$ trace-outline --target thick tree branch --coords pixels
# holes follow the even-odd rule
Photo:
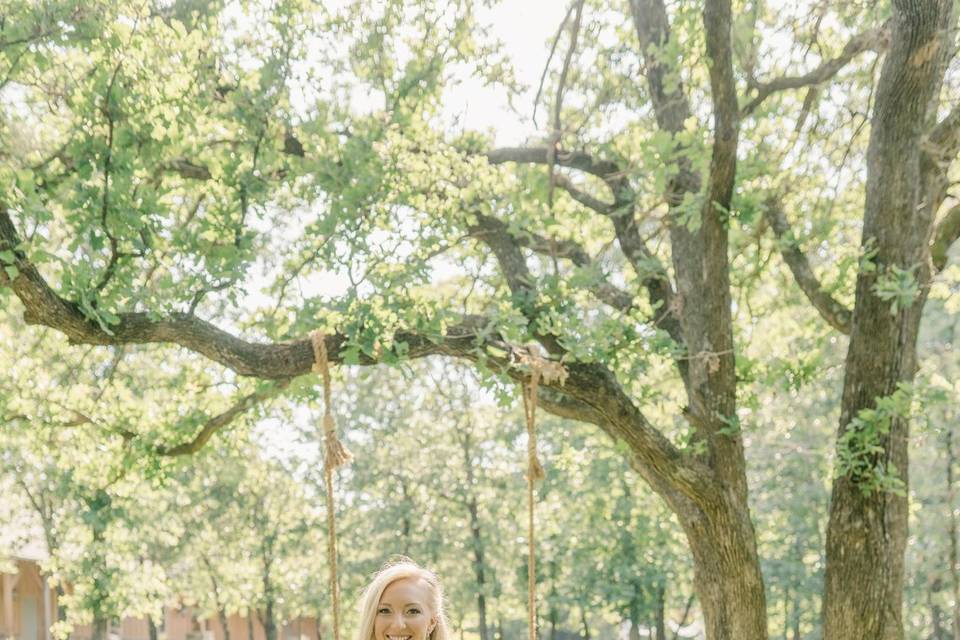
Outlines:
[[[960,204],[952,208],[938,224],[934,232],[933,242],[931,248],[931,256],[934,268],[939,272],[945,268],[950,247],[960,238]]]
[[[576,151],[557,150],[553,159],[557,166],[579,170],[602,179],[612,191],[616,205],[633,202],[633,194],[625,173],[615,162],[595,158],[586,152]],[[519,147],[515,148],[499,148],[485,154],[489,164],[496,165],[512,162],[526,164],[549,164],[551,160],[549,147]]]
[[[18,274],[12,279],[0,268],[0,285],[10,286],[26,308],[25,319],[28,323],[45,325],[63,333],[74,343],[105,345],[158,343],[175,344],[197,353],[242,375],[280,381],[280,387],[291,378],[311,372],[315,357],[310,338],[284,343],[260,343],[244,340],[192,315],[176,314],[158,319],[145,313],[123,313],[108,332],[97,323],[85,317],[77,304],[58,296],[20,251],[13,249],[20,243],[7,211],[0,209],[0,251],[13,251]],[[709,481],[710,471],[699,462],[686,456],[649,423],[605,367],[591,363],[569,363],[569,379],[563,387],[554,382],[551,389],[573,399],[563,411],[566,416],[578,405],[583,418],[602,420],[612,434],[630,444],[648,474],[699,503],[719,499],[712,492],[715,485]],[[414,332],[398,332],[393,339],[408,344],[407,358],[418,358],[436,354],[476,361],[482,360],[517,380],[523,380],[527,374],[512,358],[513,347],[490,330],[492,321],[482,316],[464,316],[443,335],[425,335]],[[212,418],[199,435],[206,438],[262,398],[248,397],[223,414]],[[341,334],[331,334],[325,340],[331,363],[343,362],[341,350],[347,338]],[[376,364],[375,358],[361,354],[358,364]],[[514,283],[524,283],[522,271]],[[191,442],[180,446],[186,448],[197,446]],[[174,448],[165,450],[165,455],[173,455]]]
[[[252,393],[245,396],[225,411],[207,420],[198,434],[191,440],[175,446],[169,447],[158,446],[155,450],[155,454],[166,457],[174,457],[193,454],[200,450],[210,439],[215,433],[252,408],[265,400],[274,396],[289,385],[291,379],[281,379],[270,388],[265,390]]]
[[[822,317],[833,327],[842,333],[849,334],[851,324],[852,312],[823,289],[821,283],[814,273],[807,257],[800,249],[797,241],[791,229],[781,202],[774,197],[767,201],[765,216],[779,242],[779,247],[783,258],[790,269],[798,285]]]
[[[885,24],[873,29],[866,31],[851,38],[837,57],[824,61],[814,69],[802,75],[780,77],[756,86],[756,95],[744,105],[740,112],[742,117],[752,114],[769,96],[782,91],[816,86],[829,80],[858,55],[866,51],[880,52],[886,49],[889,44],[890,33],[889,25]]]
[[[718,487],[712,480],[713,474],[707,466],[680,451],[654,427],[624,393],[611,372],[601,365],[593,363],[569,363],[567,367],[569,375],[564,388],[548,387],[539,397],[545,400],[544,408],[554,414],[596,424],[618,441],[626,442],[637,455],[633,461],[636,469],[656,487],[668,494],[678,492],[702,507],[718,499]]]
[[[290,378],[311,372],[314,351],[308,338],[291,342],[266,344],[244,340],[190,314],[176,313],[158,319],[148,313],[121,313],[117,322],[105,330],[100,324],[84,315],[78,304],[57,294],[21,252],[14,249],[20,241],[8,213],[0,208],[0,251],[12,251],[15,256],[16,277],[11,278],[4,269],[0,269],[0,285],[9,286],[25,306],[24,318],[27,323],[47,326],[64,334],[74,344],[112,345],[158,343],[175,344],[200,354],[242,375],[274,380]],[[481,316],[465,316],[442,336],[427,336],[405,332],[397,333],[396,340],[409,344],[411,358],[435,354],[467,356],[478,348],[478,336],[486,331],[489,321]],[[333,363],[341,361],[340,350],[347,338],[337,333],[326,338]],[[361,355],[361,364],[373,364],[376,360]]]
[[[185,158],[178,158],[164,163],[159,166],[159,170],[175,173],[186,179],[205,181],[212,179],[212,175],[207,167],[193,162]]]

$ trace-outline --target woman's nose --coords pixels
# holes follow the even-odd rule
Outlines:
[[[391,616],[388,626],[389,631],[399,631],[404,629],[406,625],[402,615],[398,613]]]

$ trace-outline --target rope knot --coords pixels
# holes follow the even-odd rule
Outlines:
[[[522,386],[528,439],[527,443],[528,461],[526,476],[529,482],[542,481],[545,477],[545,472],[538,458],[535,424],[535,416],[537,404],[537,391],[541,380],[548,384],[557,383],[563,385],[569,374],[561,363],[549,360],[542,353],[538,345],[532,343],[526,347],[518,349],[514,352],[515,361],[529,370],[529,377]]]
[[[326,469],[333,470],[348,464],[352,459],[352,455],[338,438],[335,421],[332,412],[332,402],[331,379],[327,349],[325,343],[325,334],[318,330],[310,334],[314,355],[313,371],[321,375],[323,383],[324,404],[325,404],[323,420],[324,440],[324,463]]]

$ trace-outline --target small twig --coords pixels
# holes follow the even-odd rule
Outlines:
[[[556,34],[553,39],[549,54],[542,73],[536,94],[534,99],[532,120],[535,126],[537,126],[536,116],[538,105],[545,83],[546,77],[549,71],[549,67],[559,42],[559,40],[574,8],[574,4],[572,2],[559,26]]]
[[[562,103],[568,74],[576,48],[581,25],[582,13],[585,0],[580,0],[577,5],[577,11],[571,31],[571,41],[560,74],[554,108],[553,130],[548,147],[548,183],[547,206],[552,209],[554,184],[553,179],[556,161],[556,156],[562,136]]]

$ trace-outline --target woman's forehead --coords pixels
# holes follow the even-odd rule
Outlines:
[[[405,577],[391,582],[384,590],[380,599],[381,603],[407,604],[414,603],[427,603],[430,598],[430,587],[425,579],[417,577]]]

